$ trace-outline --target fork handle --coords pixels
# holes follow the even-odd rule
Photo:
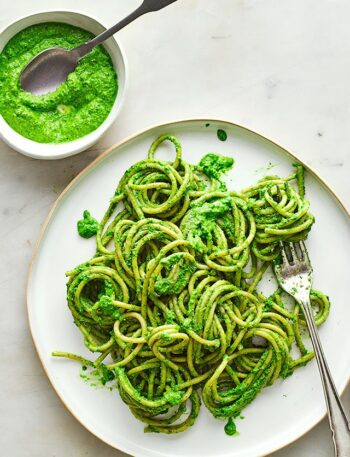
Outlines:
[[[332,377],[324,354],[312,311],[309,299],[307,302],[300,302],[303,309],[306,321],[314,349],[322,382],[327,408],[330,427],[332,432],[335,452],[335,457],[350,457],[350,427],[349,422],[336,388]]]

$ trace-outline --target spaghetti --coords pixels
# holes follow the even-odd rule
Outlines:
[[[303,168],[297,164],[295,173],[285,179],[275,176],[265,177],[256,184],[238,193],[228,191],[220,176],[234,164],[232,159],[212,154],[205,155],[198,166],[187,164],[182,158],[181,145],[175,137],[164,134],[152,144],[147,158],[128,169],[122,178],[103,218],[96,228],[96,253],[91,259],[68,272],[67,301],[75,323],[83,335],[86,347],[99,356],[92,362],[74,354],[56,352],[52,355],[67,357],[103,371],[105,381],[115,381],[121,397],[136,418],[147,424],[145,432],[177,433],[185,430],[195,422],[202,400],[215,418],[229,419],[230,435],[234,428],[232,422],[263,388],[272,384],[277,378],[289,376],[298,367],[306,364],[315,355],[304,347],[301,330],[306,326],[299,306],[287,307],[281,290],[277,289],[271,296],[265,297],[257,287],[269,265],[278,255],[278,241],[305,239],[314,221],[304,196],[304,181]],[[320,292],[313,290],[311,296],[317,326],[325,321],[329,312],[329,299]],[[173,142],[176,159],[170,164],[155,158],[157,148],[164,141]],[[84,214],[91,230],[94,225],[89,214]],[[293,345],[300,351],[297,359],[292,356]]]

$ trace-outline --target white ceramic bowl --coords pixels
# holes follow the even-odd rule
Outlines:
[[[123,104],[125,95],[127,78],[127,65],[124,53],[119,43],[112,37],[105,42],[104,46],[110,55],[118,77],[118,93],[114,104],[111,111],[105,120],[97,129],[85,136],[76,140],[70,142],[58,144],[45,144],[36,142],[28,139],[15,132],[5,121],[0,114],[0,137],[9,145],[14,149],[28,156],[39,159],[57,159],[76,154],[88,148],[99,140],[100,138],[117,118]],[[40,23],[49,22],[61,22],[73,25],[89,31],[96,35],[100,33],[106,29],[98,20],[83,14],[71,11],[51,11],[34,14],[17,20],[6,27],[0,34],[0,52],[9,40],[20,31],[29,26]]]

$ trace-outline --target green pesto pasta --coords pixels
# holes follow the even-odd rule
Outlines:
[[[229,420],[226,433],[233,434],[235,429],[232,419],[239,416],[244,408],[253,401],[262,389],[281,377],[285,378],[312,359],[314,354],[306,349],[302,336],[306,325],[300,308],[296,303],[289,307],[280,288],[267,298],[259,290],[259,283],[273,260],[278,256],[278,241],[306,239],[314,221],[304,194],[304,174],[301,165],[287,178],[272,176],[263,178],[256,184],[239,192],[228,191],[220,176],[234,164],[232,159],[208,153],[196,167],[184,162],[180,142],[172,135],[163,135],[152,144],[147,159],[137,163],[127,170],[121,180],[102,220],[97,224],[87,211],[77,227],[84,237],[96,234],[96,253],[91,259],[68,272],[67,301],[75,323],[83,335],[86,347],[97,355],[94,362],[66,352],[54,352],[55,356],[71,358],[93,369],[102,370],[105,381],[115,383],[122,399],[135,417],[146,424],[145,432],[178,433],[194,424],[202,402],[214,417]],[[321,325],[327,318],[330,306],[328,297],[314,289],[310,295],[317,325]],[[175,150],[175,162],[169,163],[156,159],[157,148],[164,140],[173,143]],[[292,346],[298,349],[299,357],[292,357]]]

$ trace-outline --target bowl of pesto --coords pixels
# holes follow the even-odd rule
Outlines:
[[[45,159],[56,159],[66,157],[85,150],[98,141],[115,120],[123,104],[126,86],[126,60],[119,43],[113,38],[108,39],[103,46],[98,46],[80,61],[77,67],[54,92],[43,95],[33,95],[23,90],[20,85],[19,77],[22,70],[32,58],[45,49],[58,46],[69,49],[85,42],[105,30],[104,26],[95,19],[80,13],[64,11],[54,11],[35,14],[21,19],[9,25],[0,35],[0,135],[3,140],[16,150],[31,157]]]

